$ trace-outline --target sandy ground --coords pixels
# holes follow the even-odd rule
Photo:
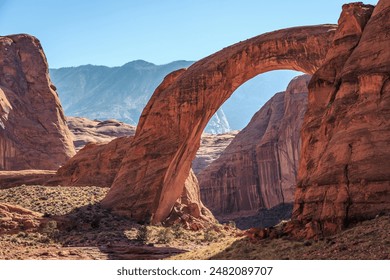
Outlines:
[[[37,231],[20,231],[14,234],[0,234],[0,259],[162,259],[166,258],[175,259],[390,259],[390,215],[383,215],[369,221],[362,222],[337,235],[316,241],[294,241],[285,237],[278,239],[268,239],[251,242],[242,235],[242,231],[226,225],[216,225],[211,228],[199,231],[186,230],[178,226],[167,228],[160,226],[144,226],[115,215],[99,206],[99,201],[107,194],[108,188],[88,187],[63,187],[22,186],[0,190],[0,203],[7,203],[20,206],[39,213],[49,221]]]

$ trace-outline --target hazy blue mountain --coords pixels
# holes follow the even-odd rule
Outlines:
[[[180,68],[188,67],[193,62],[185,61],[178,61],[168,64],[159,66],[140,60],[136,60],[128,63],[120,67],[111,67],[87,65],[76,67],[53,69],[50,70],[51,77],[53,82],[56,86],[66,115],[87,117],[91,119],[101,119],[114,118],[127,123],[134,125],[138,122],[139,117],[144,107],[155,89],[167,74]]]
[[[84,117],[101,120],[116,119],[130,124],[136,125],[143,109],[156,88],[167,74],[177,69],[189,67],[193,62],[189,61],[177,61],[163,65],[157,65],[141,60],[136,60],[119,67],[112,67],[88,65],[55,69],[50,69],[51,79],[56,87],[66,115]],[[233,129],[243,129],[253,115],[275,92],[283,90],[295,74],[291,71],[279,71],[277,72],[260,75],[242,85],[214,116],[210,121],[206,129],[208,133],[223,133]]]

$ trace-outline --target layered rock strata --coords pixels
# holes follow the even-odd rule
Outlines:
[[[20,232],[29,232],[38,231],[41,225],[44,220],[42,214],[26,209],[16,205],[12,205],[7,203],[0,203],[0,235],[5,234],[14,234]]]
[[[303,143],[293,215],[293,220],[300,223],[305,229],[300,235],[311,237],[317,234],[332,234],[354,221],[373,217],[383,212],[390,211],[390,60],[390,38],[389,34],[390,18],[390,1],[379,1],[376,7],[359,3],[344,5],[334,40],[323,65],[314,75],[309,85],[308,109],[304,121],[302,133]]]
[[[195,174],[197,175],[219,157],[221,154],[231,142],[238,133],[240,131],[230,131],[232,132],[221,134],[215,134],[203,133],[201,139],[200,147],[196,154],[195,158],[192,162],[192,168]]]

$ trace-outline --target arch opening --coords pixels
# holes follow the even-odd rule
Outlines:
[[[244,229],[261,225],[265,227],[273,226],[283,220],[291,218],[300,150],[300,132],[307,106],[307,86],[311,76],[299,72],[278,70],[259,75],[242,85],[246,86],[249,82],[248,92],[235,91],[227,103],[236,96],[247,98],[252,97],[249,101],[253,107],[258,104],[257,108],[250,121],[238,134],[234,133],[215,135],[203,134],[201,146],[193,163],[192,167],[199,181],[201,199],[205,206],[209,208],[219,222],[234,221],[239,228]],[[235,110],[239,114],[243,111],[241,103],[235,103]],[[279,83],[264,89],[263,81]],[[269,98],[265,103],[261,102],[262,97]]]

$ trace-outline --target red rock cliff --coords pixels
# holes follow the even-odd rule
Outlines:
[[[41,169],[56,169],[75,153],[70,133],[68,129],[60,102],[54,87],[50,81],[46,59],[39,41],[34,37],[27,35],[13,35],[0,38],[0,170]]]
[[[329,234],[339,230],[351,222],[372,217],[382,212],[390,211],[390,57],[390,38],[389,34],[390,18],[390,1],[383,0],[374,8],[360,3],[344,5],[334,40],[324,64],[315,74],[309,85],[309,103],[303,126],[302,134],[303,144],[293,216],[293,220],[300,222],[307,229],[306,236],[316,233]]]
[[[307,97],[307,85],[310,79],[310,75],[304,75],[296,78],[291,82],[285,92],[278,93],[257,112],[246,127],[239,133],[216,161],[198,175],[201,189],[202,199],[206,206],[210,208],[214,214],[221,215],[244,212],[245,214],[256,213],[259,208],[270,208],[281,203],[293,203],[300,148],[300,130],[306,109]]]

